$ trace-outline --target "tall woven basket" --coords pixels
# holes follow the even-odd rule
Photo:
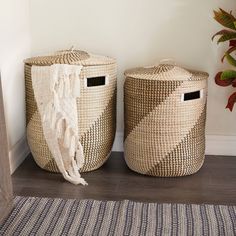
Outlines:
[[[103,56],[93,55],[83,51],[75,50],[66,50],[60,51],[54,54],[46,56],[30,58],[25,61],[26,102],[27,128],[27,136],[29,145],[34,158],[37,164],[44,169],[53,172],[58,172],[58,169],[46,142],[43,133],[41,120],[36,103],[32,86],[31,73],[31,68],[33,65],[40,66],[49,66],[55,64],[70,64],[83,66],[80,77],[81,96],[77,99],[78,121],[80,140],[83,147],[85,158],[85,163],[79,172],[85,172],[94,170],[102,166],[109,156],[113,144],[116,128],[116,84],[117,80],[116,75],[116,60]]]
[[[124,88],[125,118],[125,139],[124,143],[125,153],[125,159],[130,169],[142,174],[165,177],[190,175],[198,171],[203,166],[205,150],[205,123],[206,113],[207,81],[208,75],[207,73],[188,70],[171,64],[162,64],[152,67],[131,69],[125,72],[126,78]]]

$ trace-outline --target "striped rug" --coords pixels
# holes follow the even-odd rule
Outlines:
[[[13,235],[18,236],[37,235],[42,236],[46,235],[50,236],[67,235],[71,236],[76,235],[90,235],[94,236],[99,235],[103,236],[110,235],[132,235],[136,236],[141,235],[178,235],[182,236],[187,235],[236,235],[236,206],[208,205],[170,204],[142,203],[138,203],[126,200],[118,202],[112,201],[80,200],[71,200],[40,198],[34,198],[16,197],[14,201],[14,208],[9,216],[0,227],[0,235],[4,235],[9,236]]]

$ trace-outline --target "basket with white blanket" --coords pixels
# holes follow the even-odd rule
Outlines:
[[[52,55],[36,57],[25,60],[26,104],[27,126],[27,136],[29,145],[34,158],[37,164],[43,169],[54,172],[61,172],[65,179],[75,184],[87,184],[80,176],[80,172],[85,172],[94,170],[102,166],[109,156],[111,151],[114,139],[116,127],[116,61],[110,57],[92,55],[86,52],[72,49],[72,50],[59,51]]]

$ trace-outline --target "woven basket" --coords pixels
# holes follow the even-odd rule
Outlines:
[[[161,64],[153,67],[131,69],[125,72],[126,78],[124,88],[125,118],[125,138],[124,142],[125,154],[125,159],[130,169],[142,174],[165,177],[190,175],[198,171],[204,163],[205,149],[205,125],[206,111],[207,81],[208,73],[187,70],[171,64]]]
[[[75,50],[60,51],[52,55],[32,58],[25,60],[26,101],[27,129],[27,136],[29,145],[34,158],[37,164],[43,169],[54,172],[58,172],[58,169],[46,142],[44,136],[40,117],[34,95],[31,78],[31,69],[32,65],[43,66],[48,66],[54,64],[71,64],[83,66],[80,76],[81,82],[81,96],[77,100],[80,140],[84,150],[85,159],[85,163],[80,172],[84,172],[94,170],[102,166],[109,156],[113,144],[116,128],[116,63],[114,59],[102,56],[91,55],[86,52]]]

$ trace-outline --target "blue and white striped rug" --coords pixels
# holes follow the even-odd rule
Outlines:
[[[20,236],[35,235],[42,236],[46,235],[51,236],[67,235],[71,236],[78,235],[94,236],[99,235],[104,236],[109,235],[113,236],[130,235],[136,236],[141,235],[153,236],[151,235],[178,235],[182,236],[197,235],[236,235],[236,206],[210,205],[169,204],[143,203],[139,203],[126,200],[122,201],[72,200],[41,198],[34,198],[16,197],[14,200],[14,207],[11,213],[0,227],[0,235],[12,236],[10,235]]]

